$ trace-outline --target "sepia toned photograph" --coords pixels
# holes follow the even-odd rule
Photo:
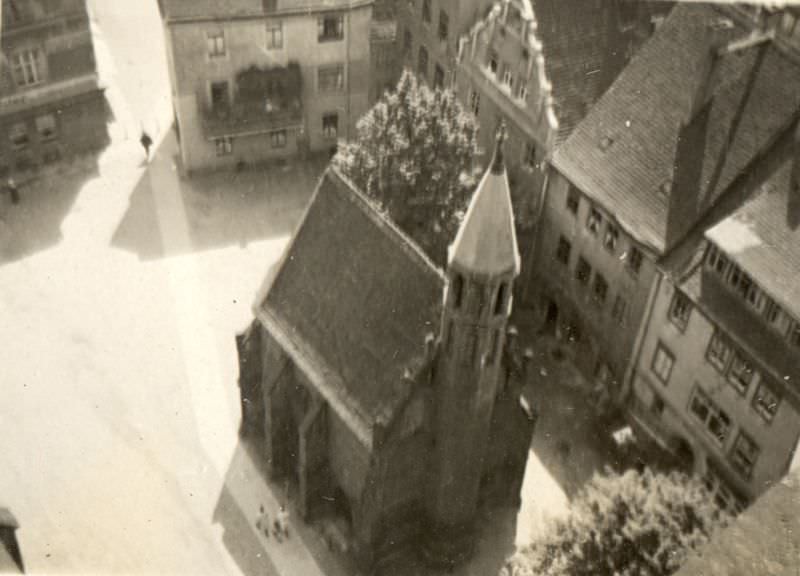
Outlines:
[[[172,576],[799,576],[800,553],[800,0],[0,0],[0,574]]]

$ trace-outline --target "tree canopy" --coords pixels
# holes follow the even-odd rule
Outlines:
[[[441,265],[445,260],[447,246],[453,239],[477,181],[474,160],[478,152],[477,125],[450,90],[432,90],[417,81],[413,74],[405,70],[394,92],[387,92],[356,125],[356,140],[341,145],[332,163],[374,200],[403,231],[410,235],[435,262]]]
[[[542,537],[516,555],[501,571],[501,576],[665,576],[676,572],[691,551],[700,548],[715,531],[726,524],[728,515],[717,507],[701,482],[680,473],[658,474],[646,469],[643,473],[631,470],[621,475],[612,472],[594,477],[576,497],[567,516],[554,522]]]

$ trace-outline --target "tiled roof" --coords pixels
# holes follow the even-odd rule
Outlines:
[[[536,36],[541,42],[546,74],[551,86],[556,115],[559,124],[556,143],[563,141],[586,114],[593,103],[602,95],[621,68],[625,60],[624,46],[615,45],[620,39],[612,3],[591,1],[569,2],[562,0],[530,0],[537,24]]]
[[[797,211],[799,207],[790,204],[791,188],[790,184],[791,162],[787,162],[772,176],[753,199],[747,202],[727,218],[706,232],[706,237],[716,244],[737,264],[745,271],[775,300],[796,318],[800,318],[800,226],[789,222],[792,213]]]
[[[444,277],[414,244],[378,212],[372,203],[331,167],[323,176],[305,216],[273,277],[265,285],[266,294],[256,304],[256,314],[263,312],[281,328],[297,349],[325,374],[325,386],[333,389],[338,405],[345,405],[367,429],[382,417],[389,415],[405,393],[404,372],[425,354],[426,335],[438,333]]]
[[[362,1],[344,0],[160,0],[163,7],[163,14],[165,19],[197,19],[232,18],[262,16],[270,13],[349,8],[353,5],[371,4],[371,0]]]
[[[628,66],[554,155],[554,165],[585,193],[613,214],[626,231],[639,241],[659,253],[665,251],[669,193],[664,192],[665,185],[671,181],[680,126],[688,116],[699,64],[708,53],[712,29],[725,29],[718,34],[730,39],[743,37],[749,31],[730,20],[724,21],[723,14],[713,7],[705,4],[679,4],[670,14],[656,33],[641,49]],[[708,135],[703,155],[698,195],[700,208],[705,209],[715,202],[723,191],[800,111],[800,67],[768,43],[764,49],[754,48],[721,57],[716,77],[722,79],[713,86]]]

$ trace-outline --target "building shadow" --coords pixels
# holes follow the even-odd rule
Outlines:
[[[283,166],[266,166],[241,170],[192,175],[191,179],[181,177],[175,133],[171,130],[153,152],[150,164],[130,196],[128,208],[112,237],[112,246],[134,253],[143,261],[249,243],[290,235],[296,227],[326,165],[325,159],[317,158],[304,162],[297,161]]]
[[[19,260],[59,244],[63,238],[61,227],[85,184],[98,176],[98,162],[99,152],[46,166],[31,175],[15,177],[20,199],[17,204],[12,203],[10,194],[4,191],[5,179],[0,184],[0,266]]]
[[[260,461],[256,457],[257,447],[239,439],[212,517],[213,523],[221,526],[223,531],[222,542],[244,575],[249,576],[280,576],[277,569],[268,557],[254,523],[260,502],[257,486],[263,483],[265,479],[262,469],[253,469],[251,465]],[[252,508],[245,503],[252,500],[242,500],[240,488],[252,488],[249,495],[255,504]]]

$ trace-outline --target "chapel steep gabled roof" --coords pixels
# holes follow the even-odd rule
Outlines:
[[[334,168],[328,168],[318,185],[305,215],[273,276],[267,280],[253,308],[259,321],[288,354],[328,404],[366,446],[372,446],[374,426],[388,423],[410,392],[411,382],[406,371],[424,356],[427,336],[438,333],[445,277],[416,245],[382,214],[374,204]]]
[[[503,145],[504,129],[498,136],[492,163],[482,178],[470,203],[463,222],[449,251],[448,263],[475,274],[492,276],[512,271],[515,275],[519,273],[520,260],[514,224],[514,219],[507,175],[503,158]]]

